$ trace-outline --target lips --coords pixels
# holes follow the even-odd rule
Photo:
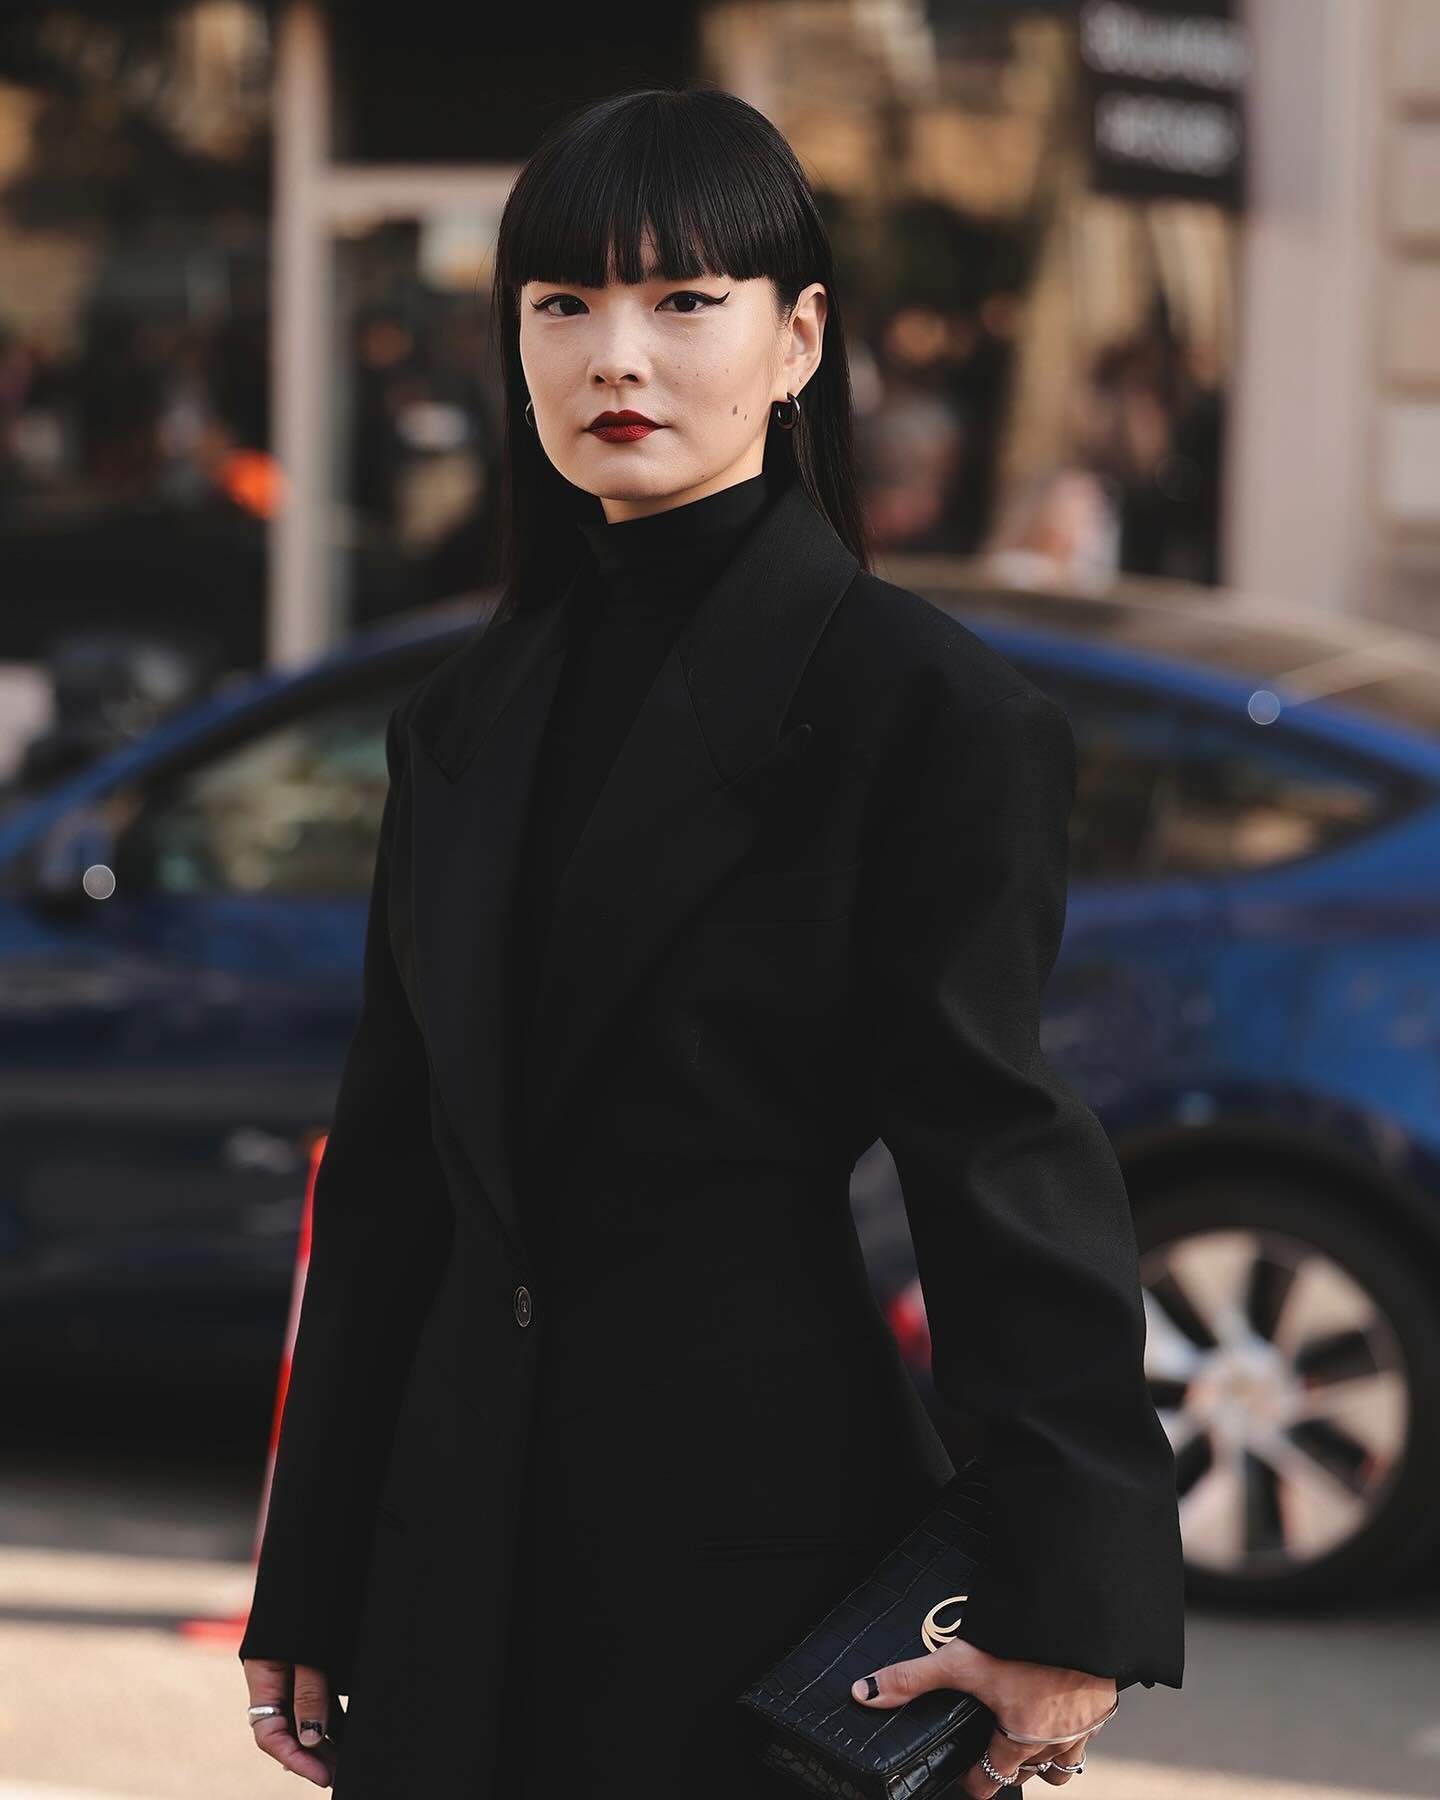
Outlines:
[[[625,442],[639,439],[659,427],[644,415],[629,410],[599,414],[588,428],[591,433],[607,442]]]

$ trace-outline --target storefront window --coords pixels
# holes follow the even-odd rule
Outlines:
[[[228,663],[259,661],[264,607],[266,522],[277,501],[278,479],[268,453],[268,251],[271,37],[263,5],[214,0],[141,19],[39,7],[0,27],[0,550],[6,602],[0,608],[0,659],[43,658],[66,630],[111,626],[193,640]]]
[[[499,481],[503,400],[496,346],[490,327],[491,258],[499,223],[497,211],[437,206],[422,218],[378,217],[350,224],[332,238],[333,335],[336,352],[332,559],[343,614],[356,626],[417,604],[478,592],[494,576],[494,513]]]
[[[987,553],[999,572],[1104,584],[1118,570],[1217,581],[1218,509],[1234,231],[1230,213],[1202,199],[1128,198],[1094,192],[1079,5],[848,8],[814,4],[762,7],[722,0],[701,10],[703,73],[758,104],[790,139],[819,192],[839,258],[868,514],[881,551]]]
[[[304,405],[328,460],[317,555],[285,562],[286,617],[311,607],[339,632],[425,601],[483,590],[493,578],[502,398],[487,296],[505,172],[570,106],[639,79],[713,79],[760,106],[788,136],[814,181],[836,245],[847,311],[865,503],[881,552],[984,553],[1003,574],[1106,581],[1117,569],[1216,580],[1233,218],[1213,203],[1094,192],[1077,5],[760,6],[703,0],[642,48],[626,38],[607,62],[545,69],[533,29],[474,62],[413,33],[397,65],[383,8],[315,8],[327,46],[314,92],[333,101],[336,127],[326,148],[346,180],[313,171],[303,214],[324,257],[283,267],[307,317],[318,278],[326,326],[302,366],[325,365]],[[293,520],[275,453],[273,145],[282,19],[267,0],[176,0],[139,8],[29,6],[0,29],[0,664],[47,659],[64,633],[108,627],[193,642],[209,666],[246,667],[265,661],[272,523]],[[551,97],[541,116],[511,76],[523,48],[529,80]],[[380,122],[369,99],[388,78],[395,103]]]

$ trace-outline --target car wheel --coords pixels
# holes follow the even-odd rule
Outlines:
[[[1152,1397],[1174,1449],[1187,1572],[1191,1594],[1216,1601],[1330,1601],[1372,1593],[1422,1560],[1438,1541],[1434,1494],[1440,1486],[1440,1325],[1426,1271],[1399,1233],[1387,1237],[1377,1208],[1285,1177],[1211,1175],[1139,1202],[1136,1220],[1147,1327],[1145,1369]]]

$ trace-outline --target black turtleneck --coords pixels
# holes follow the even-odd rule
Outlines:
[[[593,501],[577,522],[599,576],[598,609],[601,613],[675,611],[687,614],[768,503],[767,477],[762,473],[694,501],[631,520],[608,524],[598,501]]]
[[[636,519],[607,523],[598,500],[576,521],[589,549],[573,628],[540,751],[514,893],[511,970],[516,1072],[521,1069],[541,950],[561,875],[635,715],[683,625],[768,504],[770,493],[763,473],[698,499]]]

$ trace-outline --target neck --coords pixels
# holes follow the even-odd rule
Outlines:
[[[707,556],[723,547],[727,540],[737,541],[765,508],[770,497],[768,479],[763,473],[662,511],[611,523],[599,516],[598,500],[577,521],[602,574],[613,575],[673,560],[682,561],[690,553]]]

